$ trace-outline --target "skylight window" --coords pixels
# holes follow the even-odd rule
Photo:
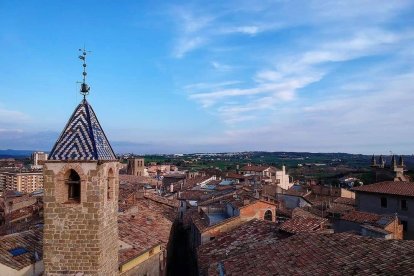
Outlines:
[[[20,247],[16,248],[15,248],[8,251],[12,254],[13,257],[22,255],[23,254],[28,253],[28,252],[25,248]]]

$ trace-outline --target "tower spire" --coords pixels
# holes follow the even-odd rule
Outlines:
[[[87,65],[86,64],[86,54],[91,52],[92,51],[87,51],[84,46],[84,48],[83,49],[79,49],[79,51],[83,54],[79,55],[79,60],[80,58],[83,62],[83,74],[82,72],[83,78],[83,82],[81,83],[81,87],[80,92],[83,96],[85,101],[87,95],[89,94],[90,88],[86,83],[86,78],[87,74],[86,69]]]

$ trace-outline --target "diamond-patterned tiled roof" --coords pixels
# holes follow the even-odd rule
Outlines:
[[[94,160],[115,160],[116,157],[108,141],[90,104],[84,99],[78,106],[72,115],[62,133],[53,148],[49,156],[49,160],[81,160],[85,161]]]

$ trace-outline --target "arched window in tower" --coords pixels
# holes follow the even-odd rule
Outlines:
[[[115,179],[113,170],[112,168],[108,171],[107,188],[107,200],[109,201],[113,199],[114,195],[114,185]]]
[[[72,169],[67,173],[66,183],[68,191],[67,203],[68,202],[79,203],[81,199],[81,184],[80,177],[76,171]]]
[[[272,216],[272,212],[269,210],[267,210],[264,215],[264,220],[273,221]]]

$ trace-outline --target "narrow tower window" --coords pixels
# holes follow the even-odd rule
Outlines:
[[[68,202],[75,202],[79,203],[81,198],[81,197],[80,176],[75,171],[71,169],[69,173],[69,175],[66,181],[67,186],[68,190]]]
[[[115,180],[114,175],[112,168],[108,171],[107,188],[107,201],[112,200],[112,199],[114,196],[114,184]]]

